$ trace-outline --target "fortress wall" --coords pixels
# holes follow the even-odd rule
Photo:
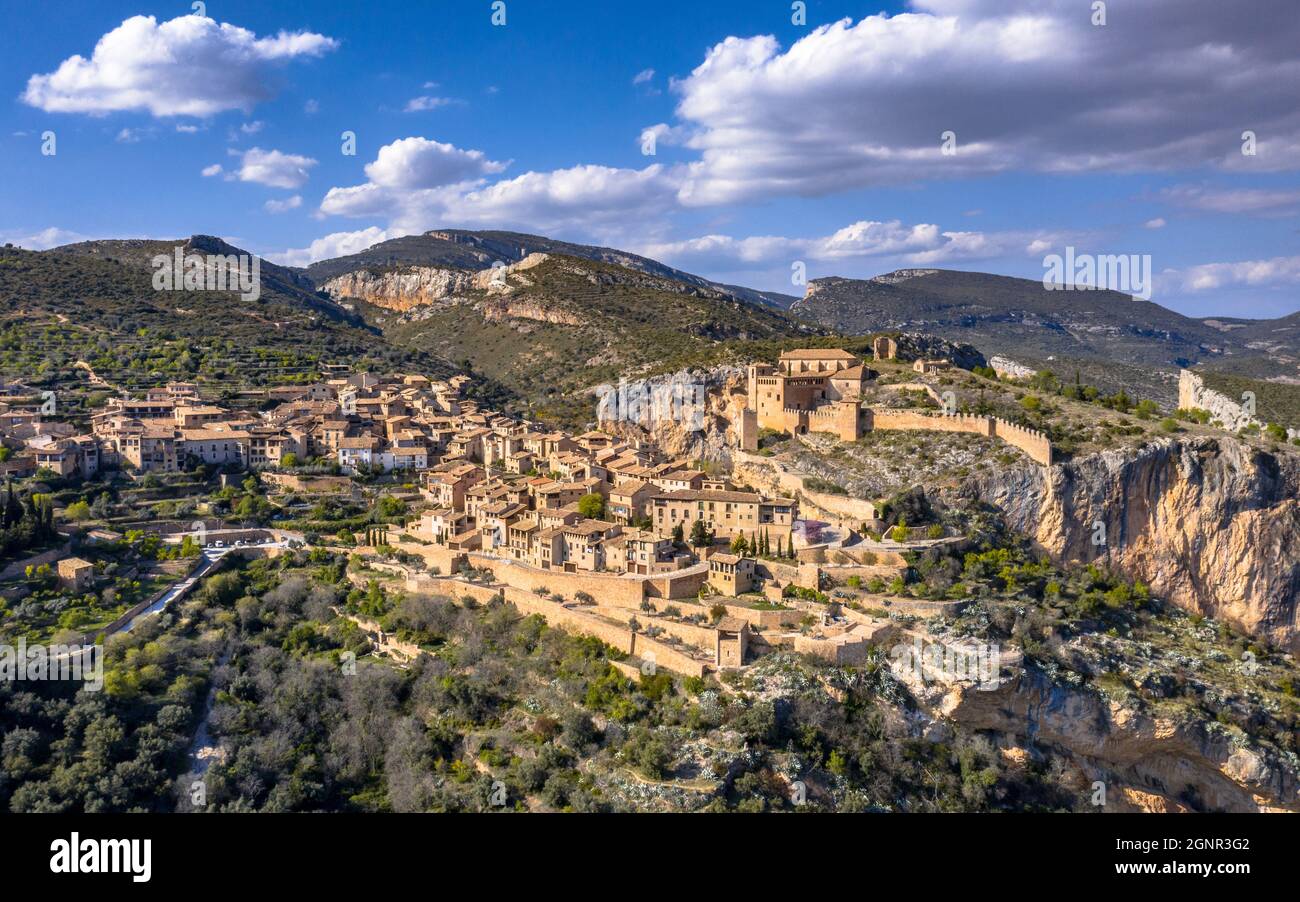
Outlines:
[[[1022,427],[997,418],[992,418],[995,436],[1021,450],[1037,463],[1046,466],[1052,466],[1052,449],[1050,441],[1043,433]]]
[[[871,411],[871,428],[879,430],[922,430],[964,432],[990,437],[998,438],[1022,451],[1034,461],[1045,466],[1052,465],[1052,448],[1049,440],[1044,433],[1022,427],[996,417],[961,414],[951,416],[933,415],[911,411],[876,408]]]
[[[852,522],[855,526],[863,522],[873,523],[877,518],[876,507],[868,500],[813,491],[805,488],[803,476],[787,471],[782,465],[771,459],[740,452],[733,452],[733,459],[744,466],[765,467],[772,475],[762,474],[762,481],[771,483],[776,493],[801,499],[801,514],[810,513],[806,508],[812,508],[812,513],[824,513],[830,519],[841,519]],[[760,476],[754,473],[755,480]]]
[[[993,435],[992,417],[965,414],[958,414],[951,416],[932,415],[915,411],[884,408],[873,408],[871,414],[872,428],[876,430],[965,432],[989,437]]]
[[[656,617],[640,611],[633,612],[627,609],[608,607],[603,607],[600,612],[610,618],[626,623],[635,616],[643,629],[652,626],[658,626],[671,635],[712,655],[716,651],[717,631],[712,628],[677,622],[666,618]],[[660,610],[668,605],[656,605]],[[639,640],[645,638],[643,633]]]
[[[690,599],[695,598],[708,579],[707,569],[699,572],[682,573],[680,571],[648,578],[644,581],[645,597],[660,599]]]
[[[583,572],[571,573],[558,570],[543,570],[507,561],[480,553],[471,552],[468,556],[471,566],[491,570],[499,581],[509,586],[531,592],[540,587],[571,599],[580,591],[588,593],[600,604],[612,604],[624,607],[638,608],[645,595],[644,585],[650,578],[626,578],[614,575]]]
[[[486,586],[459,580],[421,576],[407,582],[408,589],[446,595],[458,599],[467,595],[485,604],[499,592],[525,616],[536,614],[544,618],[549,626],[580,634],[592,636],[625,653],[638,655],[644,659],[651,654],[656,665],[687,676],[703,676],[706,666],[704,662],[696,660],[664,643],[644,636],[634,636],[626,626],[610,622],[576,608],[571,608],[528,591],[506,586]]]

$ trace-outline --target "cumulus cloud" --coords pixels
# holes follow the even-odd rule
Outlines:
[[[1091,26],[1087,8],[1072,0],[913,0],[909,15],[878,15],[820,26],[786,49],[773,36],[730,37],[710,49],[701,64],[673,87],[680,95],[676,114],[692,131],[690,146],[701,153],[680,190],[685,204],[722,203],[778,193],[816,195],[853,187],[1026,169],[1053,172],[1156,170],[1212,165],[1259,170],[1300,166],[1300,22],[1289,0],[1254,0],[1250,14],[1215,0],[1153,0],[1112,15],[1106,27]],[[1257,157],[1243,157],[1237,135],[1247,127],[1261,135]],[[956,154],[943,154],[941,134],[955,134]]]
[[[1177,293],[1191,293],[1230,288],[1274,288],[1300,285],[1300,256],[1279,256],[1271,258],[1247,261],[1210,263],[1198,265],[1179,270],[1166,270],[1160,274],[1157,285],[1161,290]]]
[[[637,250],[645,255],[681,266],[732,272],[744,267],[784,267],[794,260],[827,263],[886,258],[908,265],[938,265],[959,261],[1008,257],[1036,256],[1067,240],[1067,236],[1050,233],[1014,231],[994,232],[944,230],[932,223],[906,224],[898,220],[884,221],[863,220],[850,224],[826,236],[807,238],[772,236],[733,237],[715,234],[683,241],[642,244]]]
[[[418,231],[449,222],[468,227],[519,228],[548,232],[580,227],[585,234],[609,234],[630,224],[640,225],[639,217],[661,214],[674,206],[679,179],[664,166],[652,165],[640,170],[589,165],[544,172],[531,172],[490,183],[484,176],[499,173],[508,164],[490,161],[480,151],[463,149],[422,138],[406,138],[381,148],[375,160],[364,168],[370,181],[362,185],[329,189],[320,206],[322,215],[385,217],[392,227]]]
[[[666,212],[674,206],[679,176],[659,164],[637,169],[584,165],[546,172],[531,172],[493,182],[487,177],[501,173],[509,163],[490,160],[482,151],[464,149],[421,137],[408,137],[384,146],[365,168],[368,181],[362,185],[330,188],[320,206],[322,215],[385,218],[390,227],[418,231],[449,222],[464,226],[517,227],[546,232],[580,225],[587,233],[637,221],[637,217]]]
[[[202,117],[233,109],[248,110],[273,94],[272,68],[294,58],[319,56],[339,46],[336,40],[314,32],[280,32],[272,37],[258,37],[250,30],[190,14],[159,24],[153,16],[133,16],[99,39],[89,59],[77,54],[67,58],[52,73],[31,75],[22,96],[23,102],[46,111],[101,115],[118,111],[146,111],[156,117],[185,115]]]
[[[335,232],[315,240],[306,248],[290,249],[281,252],[262,255],[268,260],[282,265],[303,267],[315,262],[360,252],[380,242],[409,234],[407,231],[382,229],[376,225],[361,230]]]
[[[290,197],[282,200],[269,200],[264,204],[264,208],[268,213],[276,214],[299,208],[302,203],[302,197],[298,195],[294,195]]]
[[[239,180],[278,188],[293,189],[300,188],[308,179],[310,170],[319,161],[302,155],[287,154],[277,150],[265,150],[255,147],[240,154],[241,165],[233,177]]]
[[[365,172],[371,183],[386,188],[409,189],[426,189],[459,182],[503,171],[509,163],[491,161],[480,150],[467,150],[421,137],[408,137],[383,146],[379,151],[375,160],[365,166]]]
[[[655,69],[651,68],[647,68],[637,73],[633,79],[633,85],[639,85],[652,81],[655,75]]]
[[[223,167],[219,164],[212,164],[200,170],[203,177],[213,177],[219,175],[223,172]]]

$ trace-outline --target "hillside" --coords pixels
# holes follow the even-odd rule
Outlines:
[[[533,253],[571,256],[611,264],[715,291],[761,306],[788,308],[795,298],[785,295],[718,283],[674,268],[649,258],[617,249],[573,243],[545,237],[506,231],[476,231],[448,229],[384,241],[356,254],[317,262],[306,268],[306,273],[317,285],[354,270],[407,266],[483,270],[499,263],[517,263]]]
[[[1168,403],[1176,398],[1176,371],[1180,366],[1205,365],[1251,370],[1270,366],[1275,376],[1280,366],[1296,372],[1298,316],[1276,321],[1204,320],[1189,318],[1154,303],[1111,291],[1048,291],[1037,281],[979,273],[938,270],[905,270],[864,281],[834,277],[811,281],[806,295],[793,306],[791,312],[825,327],[851,334],[905,328],[971,343],[988,355],[1003,355],[1030,366],[1069,376],[1078,368],[1084,381],[1112,389],[1123,387]]]
[[[534,415],[579,423],[591,417],[592,399],[582,392],[600,383],[687,367],[739,360],[736,344],[776,341],[824,332],[783,314],[744,302],[722,291],[611,264],[571,256],[536,254],[499,272],[410,267],[364,270],[335,278],[322,286],[343,303],[354,302],[359,312],[398,346],[422,348],[499,381],[531,404]]]
[[[344,363],[379,369],[414,367],[429,373],[450,373],[454,367],[426,351],[394,346],[359,317],[313,291],[309,283],[293,271],[263,263],[261,297],[248,302],[227,291],[154,291],[149,259],[156,254],[170,254],[178,242],[133,240],[84,243],[42,252],[7,248],[0,250],[0,374],[45,382],[72,378],[87,365],[109,385],[129,389],[174,379],[198,381],[217,391],[273,383],[315,380],[321,363]],[[241,253],[237,249],[204,235],[184,242],[185,253]]]

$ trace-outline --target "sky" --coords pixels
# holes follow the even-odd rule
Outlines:
[[[1300,8],[1289,0],[916,0],[882,3],[763,0],[555,2],[540,0],[321,3],[224,0],[204,4],[0,1],[7,28],[0,36],[0,240],[38,249],[88,239],[213,234],[274,261],[300,266],[433,228],[510,229],[634,251],[720,281],[802,295],[799,274],[864,278],[901,268],[947,268],[1043,278],[1048,255],[1149,257],[1155,301],[1192,316],[1272,317],[1300,310]]]

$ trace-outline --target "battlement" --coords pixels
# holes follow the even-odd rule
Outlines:
[[[750,367],[750,382],[746,408],[757,411],[756,428],[771,428],[797,435],[811,431],[834,433],[842,441],[855,441],[872,429],[963,432],[999,439],[1020,450],[1040,465],[1051,466],[1053,459],[1051,443],[1045,434],[993,416],[965,413],[945,414],[907,408],[861,407],[856,401],[828,399],[825,392],[809,387],[824,384],[830,374],[786,375],[772,372],[770,367],[755,364]],[[893,386],[900,389],[924,390],[930,397],[942,403],[942,399],[932,386],[918,382]],[[771,397],[759,398],[758,386],[777,389]]]

